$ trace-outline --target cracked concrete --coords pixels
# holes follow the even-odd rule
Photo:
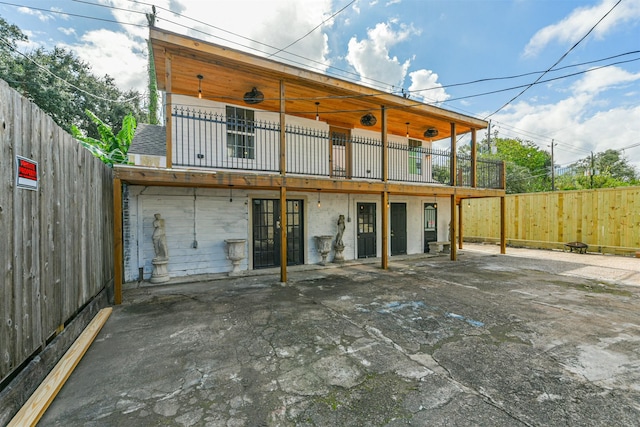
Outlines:
[[[275,274],[126,290],[123,305],[117,307],[98,337],[42,419],[40,426],[110,426],[133,425],[209,426],[421,426],[481,425],[502,426],[585,425],[637,425],[640,413],[640,259],[509,249],[506,256],[496,255],[496,248],[468,244],[456,263],[444,257],[393,257],[389,272],[372,265],[355,265],[309,271],[291,269],[289,286],[281,286]]]

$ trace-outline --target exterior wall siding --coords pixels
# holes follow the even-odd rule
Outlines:
[[[169,259],[168,269],[171,277],[205,274],[226,273],[232,270],[231,261],[227,259],[225,239],[242,238],[248,240],[245,248],[247,256],[240,265],[241,270],[253,269],[251,257],[252,247],[252,229],[251,208],[254,199],[279,199],[278,192],[264,191],[152,187],[130,186],[128,190],[126,218],[128,229],[125,245],[125,282],[136,282],[139,277],[139,268],[143,269],[143,280],[149,280],[152,274],[154,253],[152,239],[154,214],[160,213],[165,222]],[[344,256],[347,261],[357,259],[357,203],[376,203],[377,255],[382,256],[382,222],[381,201],[379,196],[292,192],[287,193],[287,199],[302,199],[304,207],[304,264],[317,264],[322,259],[315,246],[315,236],[336,234],[339,214],[345,215]],[[434,198],[407,197],[395,199],[391,196],[391,202],[407,203],[407,254],[423,253],[423,203],[434,202]],[[447,199],[441,197],[438,201],[438,240],[446,240],[450,215]],[[334,255],[333,250],[327,259],[332,260]]]

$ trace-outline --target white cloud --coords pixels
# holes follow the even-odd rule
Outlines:
[[[64,34],[68,36],[72,35],[76,35],[76,31],[74,28],[70,28],[58,27],[58,30]]]
[[[43,22],[49,21],[49,20],[53,19],[52,15],[43,12],[38,10],[33,9],[26,7],[18,7],[18,12],[23,14],[35,16],[38,19]]]
[[[412,82],[409,89],[413,98],[419,98],[424,102],[430,103],[437,102],[442,102],[446,100],[450,97],[440,83],[437,83],[438,75],[430,70],[422,69],[409,73]]]
[[[623,69],[616,67],[609,67],[599,69],[586,73],[584,77],[572,86],[572,90],[578,93],[583,93],[597,94],[606,90],[620,86],[629,83],[640,80],[640,73],[633,74]]]
[[[146,85],[146,44],[142,42],[135,42],[124,33],[115,32],[102,29],[83,34],[78,44],[70,45],[59,44],[59,46],[72,51],[81,59],[91,65],[93,73],[98,76],[103,76],[107,74],[113,78],[117,86],[122,90],[135,89],[144,93]]]
[[[553,137],[559,144],[556,153],[556,162],[563,165],[571,163],[588,155],[590,151],[602,152],[608,149],[620,149],[637,142],[637,136],[640,132],[640,107],[633,101],[626,105],[618,104],[614,107],[609,108],[610,97],[607,91],[640,79],[640,75],[632,73],[613,67],[588,73],[571,87],[571,92],[563,99],[553,104],[533,104],[523,101],[511,105],[493,118],[499,127],[501,123],[507,123],[505,135],[509,137],[519,136],[516,130],[525,131],[523,139],[533,139],[525,135],[542,135],[546,137],[532,138],[546,151]]]
[[[568,16],[559,22],[543,28],[532,37],[524,50],[523,56],[528,57],[536,55],[549,44],[555,41],[565,44],[575,43],[589,31],[615,4],[617,0],[603,0],[598,4],[591,7],[581,7],[576,9]],[[623,22],[640,18],[640,1],[633,0],[622,2],[604,19],[597,25],[592,34],[600,38],[614,29]]]
[[[390,56],[390,48],[396,44],[408,39],[412,35],[420,33],[411,26],[401,25],[399,30],[393,30],[391,23],[378,23],[374,28],[367,31],[367,38],[360,41],[355,37],[351,38],[348,44],[348,53],[345,58],[361,77],[361,81],[365,84],[372,79],[387,84],[386,90],[391,90],[395,87],[401,87],[411,62],[409,59],[402,62],[395,56]]]

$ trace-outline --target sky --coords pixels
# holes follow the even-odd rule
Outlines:
[[[530,141],[549,152],[553,142],[555,165],[563,167],[595,153],[611,149],[622,150],[626,158],[640,171],[640,0],[143,0],[0,0],[0,16],[23,31],[30,40],[18,46],[23,53],[38,48],[64,47],[91,65],[95,75],[110,75],[121,89],[146,91],[146,62],[147,14],[155,6],[157,27],[297,65],[421,101],[491,122],[491,134]],[[458,144],[468,143],[469,137],[462,137]],[[479,140],[487,137],[485,131],[478,133]]]

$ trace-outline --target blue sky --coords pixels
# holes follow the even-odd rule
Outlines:
[[[291,59],[320,71],[390,91],[407,91],[412,98],[434,103],[457,112],[492,121],[492,127],[500,136],[527,139],[547,150],[554,139],[556,164],[564,166],[590,154],[611,148],[620,149],[633,164],[640,168],[640,52],[640,33],[640,0],[585,0],[223,0],[7,0],[0,0],[0,15],[28,35],[31,43],[19,46],[21,50],[58,45],[72,50],[91,65],[97,75],[110,74],[122,89],[146,89],[146,28],[123,23],[147,24],[143,12],[149,12],[151,2],[158,8],[158,27],[265,55],[295,43],[275,56],[281,60]],[[568,67],[550,72],[513,102],[508,102],[530,84],[566,54],[565,58],[554,68]],[[523,75],[527,76],[465,84],[478,80]],[[574,48],[570,49],[591,30],[590,34]]]

